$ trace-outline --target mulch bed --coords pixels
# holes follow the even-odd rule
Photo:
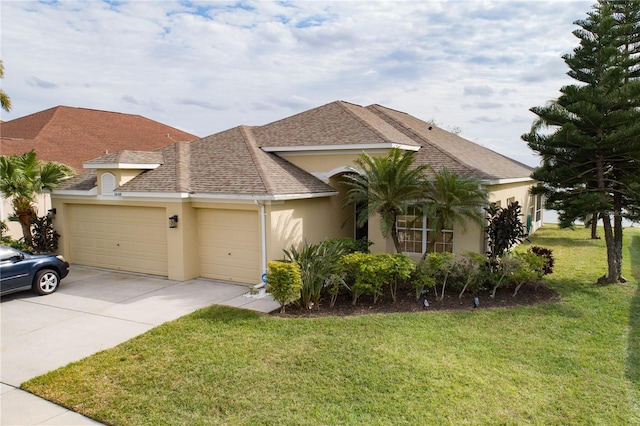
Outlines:
[[[329,300],[323,300],[318,307],[311,309],[303,309],[294,304],[287,306],[285,314],[280,314],[279,309],[271,312],[271,315],[283,317],[306,317],[347,316],[369,314],[378,314],[408,312],[474,310],[474,298],[478,297],[479,305],[477,309],[486,309],[534,305],[542,303],[559,302],[561,298],[559,294],[546,286],[541,285],[536,288],[532,286],[523,286],[514,298],[512,288],[503,288],[498,290],[494,299],[489,298],[490,293],[487,289],[474,294],[466,294],[460,299],[456,291],[445,292],[445,299],[437,302],[432,289],[427,295],[428,307],[424,307],[424,298],[416,299],[414,289],[398,289],[397,301],[393,302],[390,294],[382,294],[374,305],[372,296],[361,296],[356,306],[352,305],[351,295],[347,294],[340,294],[333,308],[329,306]]]

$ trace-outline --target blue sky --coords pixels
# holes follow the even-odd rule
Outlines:
[[[520,139],[536,118],[527,110],[557,97],[561,86],[572,83],[561,57],[577,46],[573,21],[585,18],[594,1],[258,1],[236,2],[208,1],[54,1],[38,2],[3,0],[0,10],[0,52],[5,66],[4,91],[12,97],[13,110],[0,116],[6,121],[59,105],[93,108],[142,115],[203,137],[241,124],[254,125],[264,124],[338,99],[363,105],[377,103],[409,113],[424,120],[433,120],[445,129],[459,129],[462,136],[527,164],[536,165],[537,160]]]

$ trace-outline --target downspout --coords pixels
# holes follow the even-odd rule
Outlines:
[[[266,211],[264,202],[256,200],[255,202],[260,208],[261,237],[261,269],[264,277],[267,272],[267,261],[266,238]],[[257,286],[262,286],[264,283],[263,279]]]

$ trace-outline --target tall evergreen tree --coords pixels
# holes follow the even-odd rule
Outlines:
[[[572,33],[581,41],[571,54],[562,57],[570,68],[568,75],[579,83],[562,87],[560,97],[543,107],[530,108],[538,117],[530,132],[522,136],[532,150],[540,153],[542,164],[531,176],[540,182],[533,192],[547,196],[547,206],[560,212],[561,226],[568,226],[576,219],[598,211],[603,221],[607,253],[608,272],[601,280],[608,283],[622,281],[622,218],[637,215],[640,198],[640,97],[640,32],[640,0],[624,1],[601,0],[588,15],[587,19],[574,22],[580,27]]]

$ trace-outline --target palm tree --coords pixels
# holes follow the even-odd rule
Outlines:
[[[480,181],[474,178],[460,175],[449,170],[445,165],[438,171],[434,171],[433,177],[426,180],[421,197],[423,201],[422,210],[425,215],[432,220],[435,238],[446,229],[453,229],[454,224],[460,225],[463,231],[466,232],[466,219],[483,226],[484,216],[482,208],[488,205],[488,195],[486,190],[482,185]],[[434,244],[435,240],[428,243]]]
[[[8,95],[0,88],[0,107],[7,112],[9,112],[11,108],[11,101]],[[2,60],[0,60],[0,79],[4,78],[4,66]]]
[[[36,210],[34,205],[36,194],[51,190],[59,185],[65,178],[74,174],[73,169],[66,165],[56,162],[41,162],[36,159],[36,154],[33,150],[22,155],[0,156],[0,191],[4,198],[12,198],[12,206],[22,228],[25,244],[32,245],[31,225],[36,215]]]
[[[357,167],[350,169],[354,173],[345,174],[345,184],[350,187],[345,198],[345,205],[355,204],[363,207],[358,211],[356,222],[358,226],[363,226],[372,215],[379,214],[381,218],[381,231],[385,238],[391,236],[397,252],[402,252],[399,240],[396,221],[398,216],[405,213],[409,205],[416,202],[420,198],[424,182],[424,173],[428,170],[426,166],[413,167],[414,157],[412,152],[405,153],[399,149],[394,148],[385,157],[372,157],[364,152],[355,162]]]

